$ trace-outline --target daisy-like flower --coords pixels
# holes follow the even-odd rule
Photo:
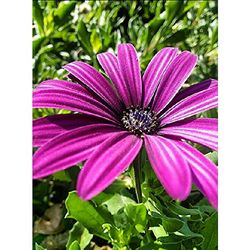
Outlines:
[[[155,55],[147,67],[142,78],[136,49],[130,44],[119,44],[117,56],[109,52],[98,54],[98,60],[108,76],[110,81],[94,68],[86,63],[78,61],[67,64],[64,68],[69,72],[69,77],[75,82],[59,80],[48,80],[39,84],[34,91],[33,100],[33,108],[58,108],[72,111],[72,114],[54,115],[41,118],[34,120],[33,133],[33,145],[39,148],[33,156],[33,175],[35,179],[44,177],[72,166],[82,161],[86,161],[78,176],[77,189],[79,196],[85,200],[89,200],[109,186],[135,159],[144,146],[150,162],[156,175],[166,191],[174,199],[183,200],[188,197],[193,182],[215,208],[217,208],[217,166],[196,149],[185,141],[189,141],[201,144],[217,151],[217,119],[209,118],[195,118],[196,114],[206,111],[217,106],[217,81],[210,79],[181,90],[182,86],[193,70],[197,62],[197,56],[187,51],[180,52],[175,48],[163,48]]]

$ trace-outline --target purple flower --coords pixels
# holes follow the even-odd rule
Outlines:
[[[41,178],[85,160],[87,160],[78,177],[77,188],[78,194],[87,201],[102,191],[116,179],[134,160],[140,150],[144,146],[153,169],[166,191],[173,199],[184,200],[190,193],[192,182],[196,185],[213,206],[217,209],[217,166],[196,149],[184,141],[186,140],[201,144],[217,151],[217,119],[209,118],[197,118],[193,116],[217,106],[217,81],[210,79],[194,85],[183,90],[180,89],[195,67],[197,60],[197,56],[187,51],[180,52],[175,48],[164,48],[157,53],[151,61],[141,78],[140,67],[135,49],[132,44],[120,44],[118,48],[118,56],[108,52],[97,55],[99,62],[105,71],[111,82],[91,66],[83,62],[78,61],[67,64],[64,68],[69,72],[69,77],[78,83],[60,80],[47,80],[38,85],[34,91],[33,102],[34,108],[58,108],[72,111],[72,114],[56,115],[44,117],[34,120],[33,134],[34,138],[34,146],[39,147],[33,158],[34,178]]]

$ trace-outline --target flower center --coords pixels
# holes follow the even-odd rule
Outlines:
[[[129,131],[139,136],[143,137],[143,133],[149,134],[153,133],[156,129],[159,123],[155,112],[151,111],[149,108],[145,109],[137,107],[131,107],[126,109],[127,110],[123,112],[123,116],[121,120],[125,128]]]

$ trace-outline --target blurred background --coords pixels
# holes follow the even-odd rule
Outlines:
[[[52,0],[46,1],[33,0],[33,18],[32,22],[33,44],[33,83],[34,87],[42,81],[48,79],[67,79],[66,71],[62,69],[63,65],[76,60],[82,60],[92,65],[103,72],[96,59],[96,54],[107,51],[116,52],[118,43],[130,42],[135,46],[139,54],[142,74],[150,60],[161,48],[170,46],[177,47],[181,50],[188,50],[198,55],[198,64],[192,75],[187,81],[187,85],[211,78],[217,79],[218,33],[217,1],[190,1],[186,0],[174,1],[59,1]],[[64,202],[69,192],[75,189],[74,181],[79,171],[79,165],[68,170],[60,172],[41,181],[34,181],[33,197],[34,237],[34,248],[38,250],[45,249],[65,249],[76,250],[85,248],[70,247],[73,229],[73,234],[80,230],[81,234],[92,239],[92,248],[90,244],[85,249],[112,249],[110,248],[99,248],[94,242],[98,242],[99,246],[106,245],[100,237],[90,235],[79,226],[74,225],[74,221],[69,219],[65,222],[64,216],[66,212]],[[217,249],[216,240],[212,241],[215,247],[209,248],[209,242],[203,242],[201,248],[190,247],[197,238],[200,244],[203,233],[205,220],[213,217],[208,217],[215,211],[206,204],[200,212],[204,213],[202,220],[193,222],[189,225],[193,231],[199,232],[201,236],[185,232],[190,240],[180,248],[170,248],[174,249],[205,249],[210,250]],[[40,117],[57,113],[67,113],[67,111],[52,109],[34,109],[33,114],[34,118]],[[194,190],[195,192],[187,202],[181,205],[190,209],[190,204],[203,206],[196,197],[202,197],[198,191]],[[212,160],[217,163],[217,155],[195,144],[203,153],[207,153]],[[217,108],[200,115],[204,117],[217,117]],[[160,194],[163,190],[160,184],[152,178],[152,184],[156,185],[155,190]],[[42,245],[35,247],[35,242]],[[129,184],[124,184],[124,179],[122,188]],[[154,249],[149,247],[144,249]]]
[[[199,56],[199,62],[195,72],[189,80],[191,82],[201,81],[210,77],[217,79],[217,56],[218,38],[217,1],[211,1],[93,1],[33,1],[33,56],[34,60],[33,69],[33,83],[37,84],[42,81],[49,78],[63,78],[65,73],[60,66],[75,60],[83,60],[96,67],[99,68],[96,58],[96,54],[107,50],[116,51],[117,44],[125,42],[133,43],[140,55],[142,71],[144,70],[149,61],[157,51],[164,47],[169,46],[179,47],[180,50],[187,50],[191,51]]]

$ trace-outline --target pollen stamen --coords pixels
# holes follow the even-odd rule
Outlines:
[[[123,124],[124,127],[129,131],[133,133],[138,136],[143,137],[144,133],[148,134],[152,134],[156,129],[159,123],[158,124],[158,119],[156,113],[150,110],[150,108],[145,109],[131,106],[131,107],[126,109],[126,111],[123,111],[123,116],[121,120]]]

